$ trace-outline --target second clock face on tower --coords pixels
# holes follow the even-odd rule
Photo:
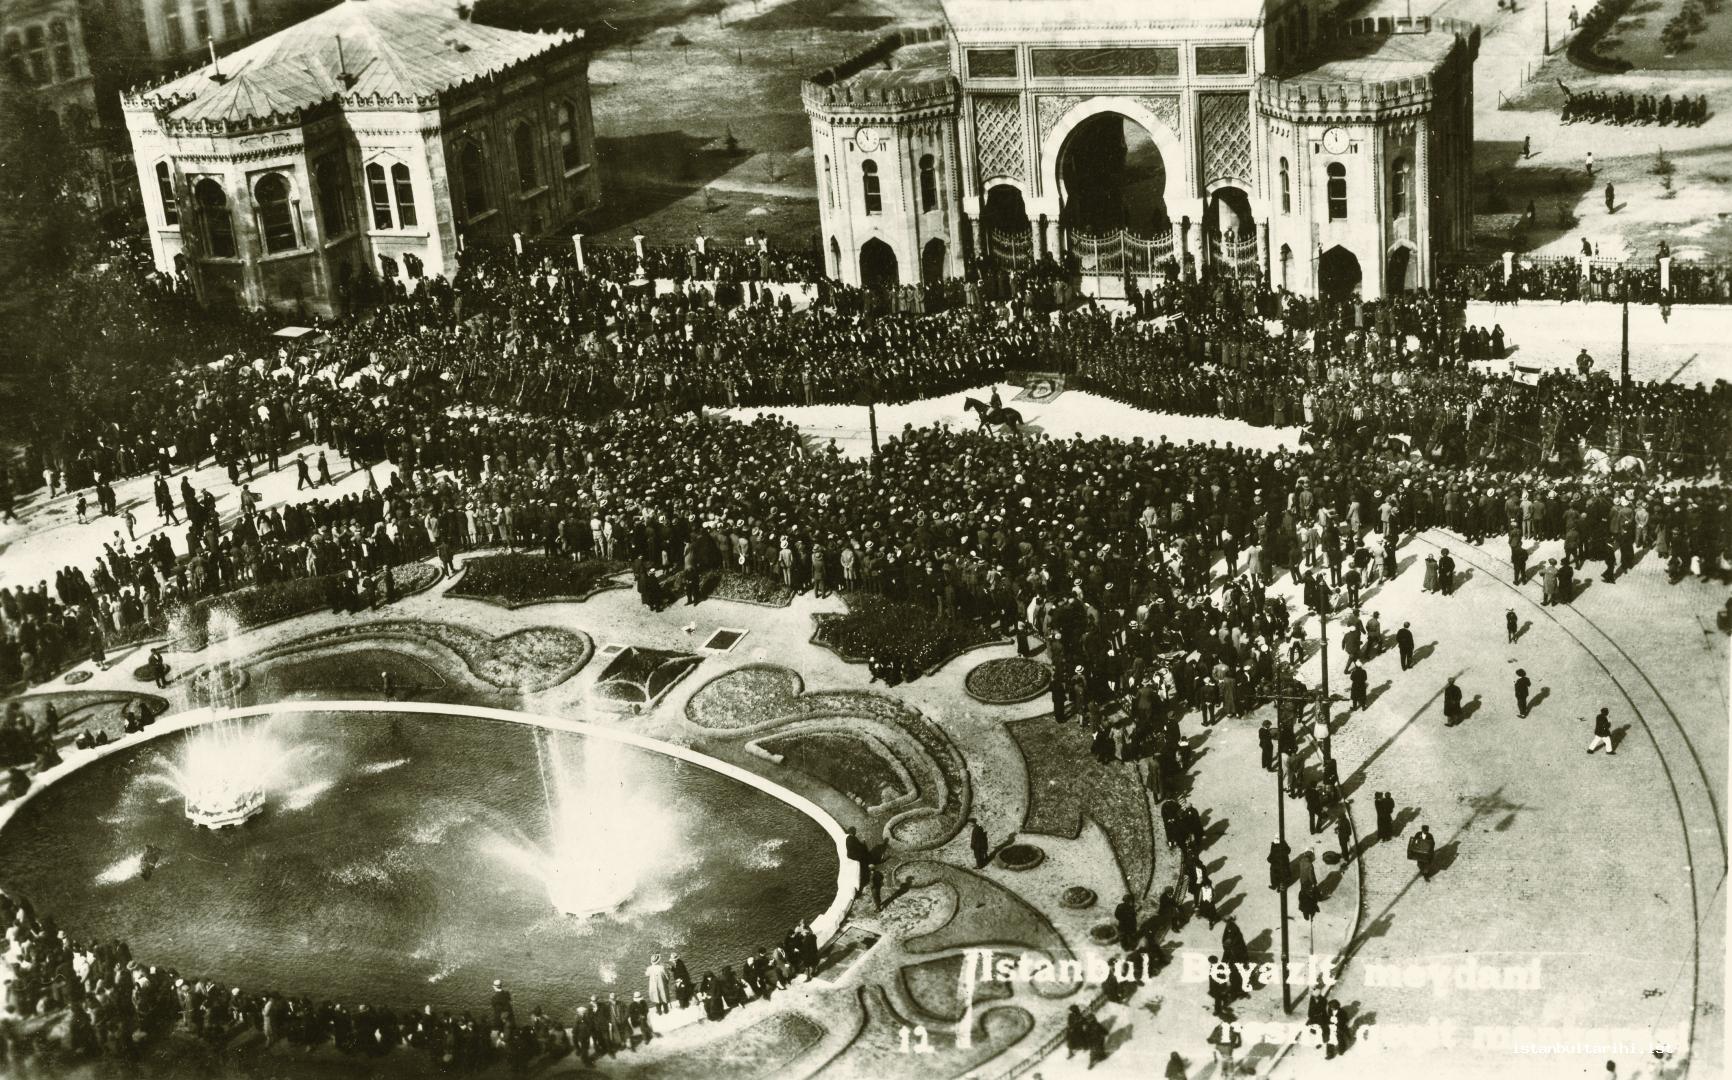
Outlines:
[[[1331,127],[1324,132],[1322,138],[1322,146],[1326,153],[1337,155],[1345,153],[1349,147],[1349,138],[1347,133],[1344,129],[1337,127]]]

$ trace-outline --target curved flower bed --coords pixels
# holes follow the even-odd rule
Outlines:
[[[326,608],[330,602],[330,589],[337,575],[292,579],[247,587],[204,599],[176,610],[170,618],[174,648],[186,651],[199,651],[209,644],[208,629],[212,613],[219,610],[227,614],[241,631],[255,629]],[[426,563],[414,562],[391,568],[394,591],[398,599],[420,592],[434,584],[442,576],[437,568]],[[383,591],[382,572],[374,575],[374,583]]]
[[[586,665],[594,653],[593,641],[584,633],[559,627],[528,627],[494,639],[460,625],[429,621],[387,620],[341,626],[303,637],[260,655],[258,659],[271,659],[316,645],[370,639],[406,641],[413,644],[437,644],[456,654],[475,676],[501,689],[521,693],[535,693],[566,682]]]
[[[811,776],[840,792],[865,809],[881,806],[910,794],[895,770],[865,739],[838,731],[800,731],[764,740],[760,745],[764,750],[781,758],[782,764]]]
[[[654,705],[674,686],[701,663],[702,657],[676,652],[631,646],[617,653],[600,675],[596,687],[597,696],[607,703],[631,710],[641,711]]]
[[[541,603],[582,602],[601,592],[626,587],[613,578],[627,569],[626,565],[615,560],[593,559],[578,561],[525,553],[507,553],[474,557],[465,562],[461,577],[446,595],[476,600],[510,609]]]
[[[892,600],[872,594],[849,594],[846,599],[849,609],[845,614],[825,613],[815,616],[817,625],[811,641],[834,652],[847,663],[862,663],[874,657],[904,668],[911,665],[927,673],[967,650],[1000,640],[992,630],[972,620],[946,618],[918,604]]]
[[[719,730],[741,730],[760,726],[795,713],[804,682],[797,672],[779,665],[752,663],[720,673],[698,689],[687,702],[686,714],[689,721],[699,726]]]
[[[1032,700],[1047,691],[1051,684],[1052,672],[1048,665],[1022,657],[1006,657],[985,661],[969,671],[964,681],[964,687],[970,696],[983,703],[993,705],[1012,705]]]

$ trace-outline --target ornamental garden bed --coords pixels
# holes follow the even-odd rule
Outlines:
[[[1085,816],[1096,821],[1106,833],[1130,890],[1142,896],[1153,877],[1155,833],[1146,795],[1134,768],[1122,763],[1102,764],[1091,755],[1089,734],[1075,724],[1054,724],[1049,718],[1041,717],[1007,724],[1028,767],[1029,802],[1023,832],[1073,839],[1080,836]]]
[[[237,630],[256,629],[328,607],[337,575],[322,575],[315,577],[291,579],[246,587],[216,596],[202,599],[176,609],[169,619],[175,648],[184,651],[198,651],[209,645],[209,628],[213,613],[221,611],[231,618]],[[439,569],[425,563],[415,562],[392,568],[393,589],[398,600],[425,590],[440,578]],[[374,575],[374,581],[383,597],[382,572]]]
[[[723,672],[700,687],[687,702],[686,713],[689,721],[702,727],[717,730],[743,730],[757,727],[790,715],[798,709],[796,702],[801,696],[803,682],[797,673],[779,665],[753,663]]]
[[[866,740],[842,732],[810,731],[774,737],[759,743],[762,749],[781,758],[783,765],[804,773],[840,792],[865,809],[882,806],[910,794],[892,766]]]
[[[526,553],[509,553],[473,557],[466,562],[460,579],[446,595],[472,599],[512,609],[540,603],[581,602],[603,591],[627,587],[613,578],[629,568],[623,563],[606,559],[573,560]]]
[[[650,708],[701,662],[702,657],[676,652],[628,645],[617,653],[602,672],[596,685],[596,694],[604,703],[622,709],[640,711]]]
[[[812,642],[831,650],[848,663],[862,663],[873,657],[904,668],[911,666],[928,673],[967,650],[1001,640],[987,627],[971,620],[946,618],[916,603],[896,601],[872,594],[846,594],[847,612],[818,614]]]
[[[386,620],[341,626],[315,633],[266,652],[257,659],[274,659],[331,643],[364,640],[391,641],[438,645],[458,656],[476,677],[502,690],[520,693],[535,693],[566,682],[586,665],[595,651],[591,639],[583,632],[548,626],[527,627],[494,639],[457,624],[416,620]]]
[[[992,705],[1011,705],[1033,700],[1047,691],[1051,686],[1052,670],[1048,665],[1022,657],[1006,657],[985,661],[969,671],[964,681],[965,690],[978,701]]]

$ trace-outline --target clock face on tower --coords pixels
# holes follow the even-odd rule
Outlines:
[[[869,153],[875,151],[879,145],[879,139],[876,133],[872,128],[863,126],[858,129],[855,135],[855,142],[859,151]]]
[[[1349,146],[1349,137],[1344,129],[1337,127],[1332,127],[1323,132],[1322,145],[1327,153],[1337,155],[1345,153]]]

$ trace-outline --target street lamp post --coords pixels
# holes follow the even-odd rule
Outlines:
[[[1281,964],[1278,976],[1281,987],[1282,1002],[1284,1013],[1291,1014],[1294,1008],[1287,973],[1289,965],[1289,922],[1287,870],[1284,866],[1282,872],[1283,887],[1279,891]],[[1281,740],[1277,739],[1277,781],[1276,798],[1278,825],[1278,834],[1281,850],[1290,854],[1286,844],[1285,821],[1284,751],[1279,744]]]
[[[1543,55],[1549,56],[1550,50],[1549,23],[1549,0],[1544,0],[1543,11]]]

